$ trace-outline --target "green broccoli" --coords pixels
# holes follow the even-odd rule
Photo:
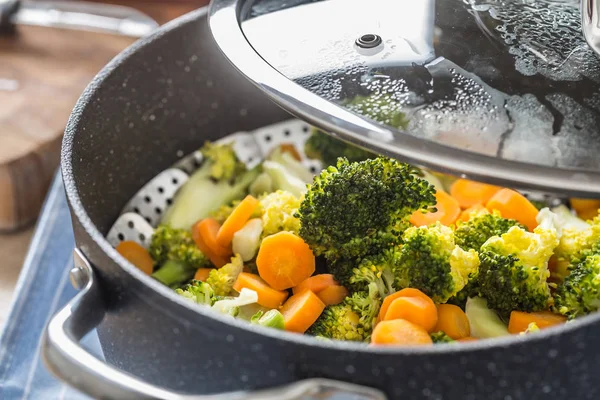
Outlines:
[[[569,273],[569,269],[584,261],[587,256],[592,254],[596,254],[600,252],[600,218],[598,217],[591,221],[584,221],[572,214],[566,206],[562,205],[551,210],[556,214],[555,224],[560,234],[560,241],[558,246],[555,251],[556,265],[553,276],[561,280],[565,278]]]
[[[260,201],[260,211],[263,224],[263,231],[262,236],[265,237],[283,231],[289,231],[298,234],[300,227],[300,220],[295,216],[301,204],[301,200],[290,192],[279,190],[263,197]]]
[[[331,166],[324,170],[315,178],[298,210],[301,225],[299,234],[311,248],[317,256],[324,255],[330,262],[342,259],[349,260],[360,258],[366,255],[379,253],[398,244],[401,232],[410,226],[409,218],[414,211],[435,206],[435,190],[432,185],[417,176],[415,167],[384,157],[350,164],[347,159],[338,159],[337,167]]]
[[[430,334],[431,337],[434,344],[449,343],[453,343],[456,341],[450,337],[445,333],[442,331],[438,331],[440,332],[435,332]]]
[[[503,218],[497,210],[491,213],[484,210],[477,212],[471,216],[470,220],[466,222],[459,222],[454,233],[456,244],[466,250],[473,249],[478,251],[485,242],[491,237],[501,235],[507,232],[511,227],[516,226],[525,229],[527,228],[516,220]]]
[[[398,251],[394,248],[385,250],[381,253],[361,259],[356,268],[352,269],[352,273],[347,281],[343,271],[335,271],[335,265],[330,268],[336,277],[339,276],[339,281],[342,285],[357,291],[366,291],[369,284],[375,283],[382,298],[396,291],[395,282],[396,277],[395,274],[399,256]]]
[[[214,292],[210,285],[204,282],[193,280],[183,288],[179,288],[175,290],[176,293],[199,304],[210,306],[212,306],[216,300]]]
[[[538,220],[539,224],[532,233],[516,226],[509,229],[507,233],[490,238],[480,249],[480,264],[478,280],[479,295],[486,299],[489,307],[499,312],[502,317],[507,319],[511,311],[516,310],[530,312],[543,310],[548,307],[550,298],[550,290],[547,280],[550,274],[548,267],[548,262],[558,244],[558,235],[554,225],[554,213],[541,213],[544,217]]]
[[[179,229],[190,229],[194,223],[209,216],[224,204],[229,204],[234,200],[243,198],[246,194],[250,185],[260,173],[260,165],[248,171],[243,163],[238,160],[231,144],[206,144],[203,149],[205,160],[201,167],[191,175],[189,179],[179,190],[174,199],[173,204],[163,216],[163,223]]]
[[[351,341],[369,341],[382,301],[381,297],[375,283],[371,283],[366,289],[366,291],[356,292],[349,296],[340,304],[326,307],[324,311],[319,318],[311,327],[307,333],[314,336],[327,339],[333,339]]]
[[[216,296],[227,296],[231,293],[233,285],[235,282],[238,276],[243,270],[244,264],[240,255],[236,255],[231,258],[231,262],[218,269],[211,270],[206,281],[213,289]]]
[[[158,267],[152,276],[159,281],[168,286],[172,286],[178,284],[188,281],[194,274],[197,269],[210,266],[210,262],[206,256],[201,252],[195,243],[190,232],[182,229],[174,229],[165,225],[159,225],[153,234],[149,248],[149,252]]]
[[[326,307],[319,318],[310,328],[306,334],[323,338],[350,341],[364,341],[368,337],[369,332],[365,330],[361,323],[359,314],[352,310],[352,305],[346,302],[340,304]]]
[[[208,167],[210,171],[210,177],[215,180],[220,181],[227,181],[232,179],[245,172],[246,172],[246,165],[239,160],[233,148],[233,143],[223,144],[216,144],[207,141],[200,151],[205,158],[209,163]]]
[[[573,318],[585,315],[600,308],[600,253],[588,256],[581,262],[572,267],[569,273],[553,294],[554,302],[553,309],[557,312],[566,316]]]
[[[469,281],[477,275],[479,264],[479,258],[477,252],[472,249],[467,252],[455,243],[453,231],[450,227],[443,226],[440,222],[430,226],[412,227],[404,232],[396,274],[396,283],[398,288],[410,287],[419,289],[429,296],[437,303],[444,303],[463,289]]]
[[[311,136],[306,140],[304,151],[308,158],[321,160],[325,166],[336,165],[338,157],[343,157],[349,160],[349,162],[357,162],[376,157],[376,154],[367,151],[338,139],[317,129],[313,129]]]

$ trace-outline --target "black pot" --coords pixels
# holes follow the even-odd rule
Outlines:
[[[138,42],[110,63],[89,86],[75,107],[67,128],[62,153],[63,176],[72,214],[77,247],[76,266],[72,275],[75,284],[86,288],[49,323],[44,342],[44,356],[51,370],[67,382],[95,396],[116,398],[133,397],[180,398],[169,391],[201,394],[269,388],[316,377],[380,388],[391,398],[418,399],[597,399],[600,395],[600,384],[597,376],[600,369],[600,316],[593,316],[533,335],[429,348],[384,349],[352,343],[319,341],[310,337],[252,326],[196,307],[125,262],[103,237],[124,205],[142,185],[178,160],[178,150],[188,153],[207,141],[242,129],[248,130],[290,118],[229,65],[211,38],[204,8],[168,24],[150,38]],[[153,385],[144,385],[93,358],[75,342],[96,325],[107,362]],[[271,398],[285,398],[282,391]],[[252,398],[266,398],[265,392]],[[87,268],[86,258],[94,269]]]

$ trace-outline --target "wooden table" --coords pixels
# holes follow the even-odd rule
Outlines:
[[[46,83],[49,94],[55,101],[40,102],[35,90],[31,89],[30,96],[23,99],[34,118],[28,121],[26,113],[19,121],[23,122],[23,134],[41,134],[32,123],[43,116],[51,116],[53,125],[47,129],[58,129],[61,133],[78,95],[97,72],[113,57],[134,41],[128,38],[99,34],[33,27],[19,27],[23,40],[40,49],[44,49],[44,59],[32,57],[21,67],[30,69],[35,73],[39,73],[40,79],[47,75],[49,65],[54,77],[52,82]],[[18,232],[9,234],[0,234],[0,315],[0,328],[2,327],[12,296],[13,290],[29,244],[34,228],[30,226]],[[128,1],[108,0],[102,2],[126,5],[139,9],[152,17],[161,24],[206,4],[208,0],[184,1],[167,0],[163,1]],[[47,160],[39,172],[49,181],[58,162],[58,151],[54,151],[52,158]],[[76,87],[75,95],[63,95],[65,83]],[[61,46],[70,45],[70,51],[65,52]],[[95,50],[102,47],[102,57]],[[58,150],[60,141],[53,144]],[[0,65],[2,62],[2,52],[0,52]],[[60,83],[60,79],[70,81]]]

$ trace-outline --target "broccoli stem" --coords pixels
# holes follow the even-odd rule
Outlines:
[[[168,260],[156,271],[152,275],[152,277],[167,286],[171,286],[189,281],[193,276],[195,272],[195,269],[191,268],[186,264],[178,261]]]

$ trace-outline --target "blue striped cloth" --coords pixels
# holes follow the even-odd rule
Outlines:
[[[68,273],[72,265],[72,253],[74,242],[70,216],[60,173],[55,176],[48,194],[18,282],[10,313],[3,330],[0,334],[0,400],[23,399],[42,399],[46,400],[59,399],[77,400],[90,399],[55,379],[46,369],[40,356],[39,345],[43,330],[52,315],[67,303],[76,293],[69,282]],[[87,336],[83,342],[84,346],[101,358],[101,352],[96,333]]]

